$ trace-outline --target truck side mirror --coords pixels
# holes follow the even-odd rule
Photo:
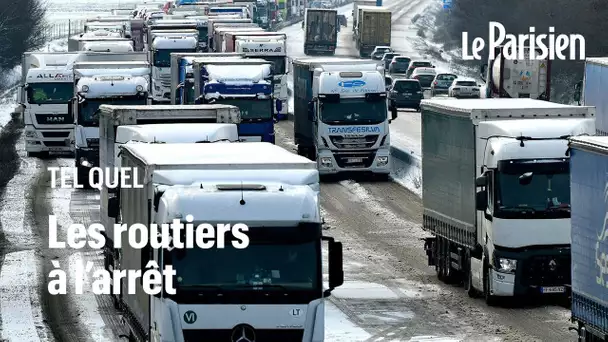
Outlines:
[[[340,286],[344,283],[343,258],[343,246],[341,242],[335,241],[333,237],[329,237],[323,236],[322,239],[328,242],[328,260],[329,282],[329,288],[324,293],[324,297],[328,297],[333,289]]]
[[[391,110],[391,120],[393,120],[397,119],[398,115],[397,109],[394,106]]]
[[[316,120],[314,111],[314,107],[315,103],[314,101],[310,101],[308,104],[308,119],[313,122],[317,121]]]
[[[476,192],[476,210],[485,212],[487,208],[487,192],[484,190]]]
[[[108,216],[112,218],[117,218],[119,215],[119,205],[118,198],[116,197],[112,197],[108,199]]]
[[[487,177],[486,175],[482,175],[482,176],[476,178],[475,183],[476,187],[483,187],[487,185]]]

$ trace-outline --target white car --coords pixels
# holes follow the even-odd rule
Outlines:
[[[456,78],[452,83],[447,94],[451,97],[458,98],[480,98],[480,87],[474,79],[464,78]]]

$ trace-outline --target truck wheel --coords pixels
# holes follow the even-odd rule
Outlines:
[[[443,239],[444,241],[444,256],[443,260],[444,266],[444,282],[448,284],[451,284],[454,280],[454,273],[451,264],[450,246],[451,244],[449,240],[447,239]]]
[[[488,306],[495,306],[497,303],[497,297],[492,295],[490,292],[490,270],[489,266],[485,265],[483,275],[484,273],[483,282],[483,289],[484,297],[485,301]]]
[[[444,254],[443,247],[443,238],[438,236],[435,241],[436,245],[435,247],[436,253],[435,252],[436,258],[435,267],[438,279],[441,281],[444,281],[444,276],[445,272],[444,268],[445,264],[443,258],[443,252]]]

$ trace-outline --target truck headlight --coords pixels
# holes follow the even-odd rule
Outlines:
[[[158,91],[162,90],[161,89],[161,87],[157,85],[154,85],[154,89]]]
[[[26,131],[25,133],[25,137],[29,138],[33,138],[36,137],[36,132],[34,131]]]
[[[332,162],[332,158],[330,157],[322,157],[320,160],[321,165],[324,167],[332,167],[333,163]]]
[[[376,158],[378,168],[379,167],[386,166],[388,163],[388,156],[380,156]]]
[[[83,85],[81,88],[81,91],[84,92],[88,92],[89,88],[87,85]]]
[[[497,271],[505,273],[514,273],[516,269],[517,264],[517,260],[504,258],[498,258]]]
[[[139,85],[136,87],[136,91],[138,92],[142,92],[144,90],[143,86]]]

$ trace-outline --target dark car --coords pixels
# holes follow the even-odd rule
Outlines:
[[[399,55],[398,53],[392,52],[388,52],[384,54],[382,58],[382,61],[385,71],[387,71],[391,62],[394,57]]]
[[[407,57],[399,56],[397,56],[393,58],[393,59],[390,63],[388,70],[389,73],[393,75],[401,74],[405,75],[411,61],[411,58]]]
[[[457,75],[449,73],[438,73],[435,77],[431,86],[431,96],[435,96],[439,94],[448,94],[449,89],[452,84],[453,80],[457,78]]]
[[[399,108],[409,108],[419,110],[421,101],[424,97],[422,88],[418,80],[412,79],[396,79],[391,87],[388,95],[389,109],[392,111]]]
[[[412,76],[411,75],[416,68],[423,67],[434,68],[434,67],[431,62],[425,61],[411,61],[409,65],[408,69],[406,73],[406,78],[410,78]]]

